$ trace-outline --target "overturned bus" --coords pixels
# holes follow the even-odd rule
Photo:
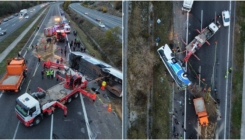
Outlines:
[[[123,77],[122,72],[103,62],[85,53],[79,52],[70,52],[68,58],[69,56],[69,64],[72,69],[76,70],[81,73],[87,76],[92,79],[97,79],[98,77],[98,84],[101,85],[102,81],[106,81],[107,84],[106,89],[115,95],[119,97],[122,97],[122,83]],[[102,77],[104,78],[99,78]]]

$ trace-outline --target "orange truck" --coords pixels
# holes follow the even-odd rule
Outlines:
[[[198,117],[200,125],[203,126],[208,126],[209,122],[208,120],[208,116],[205,105],[204,100],[201,96],[200,98],[193,99],[194,104],[196,113]]]
[[[25,60],[22,58],[12,58],[14,59],[9,59],[7,60],[6,73],[3,77],[0,82],[0,90],[6,91],[9,92],[17,92],[21,90],[21,86],[26,76],[27,69]]]

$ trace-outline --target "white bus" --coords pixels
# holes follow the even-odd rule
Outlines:
[[[107,84],[106,87],[106,89],[118,97],[122,97],[122,83],[123,77],[122,72],[115,68],[114,68],[111,66],[85,53],[77,52],[71,52],[69,55],[69,64],[72,69],[76,70],[81,73],[87,76],[91,79],[95,79],[101,77],[105,77],[97,82],[101,87],[101,82],[105,80]]]

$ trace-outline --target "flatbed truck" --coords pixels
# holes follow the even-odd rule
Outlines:
[[[57,107],[61,108],[64,112],[64,116],[66,117],[67,113],[67,107],[63,104],[68,103],[70,103],[73,99],[77,98],[79,94],[80,93],[88,97],[94,101],[96,100],[96,95],[97,94],[86,91],[85,89],[87,85],[87,81],[86,80],[82,81],[82,77],[78,75],[74,75],[70,76],[66,75],[66,79],[60,76],[56,73],[56,77],[59,79],[63,80],[62,82],[50,88],[46,91],[39,87],[38,88],[38,92],[35,92],[31,94],[25,93],[16,99],[16,103],[15,110],[17,118],[26,126],[29,127],[29,126],[38,125],[44,117],[44,114],[48,116],[52,114],[55,108],[56,107]]]
[[[1,78],[0,85],[0,90],[2,90],[8,92],[17,92],[21,90],[21,86],[26,76],[27,70],[27,68],[25,60],[22,58],[15,58],[11,59],[8,59],[7,61],[6,72],[2,79]]]

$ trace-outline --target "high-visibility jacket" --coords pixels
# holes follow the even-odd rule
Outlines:
[[[53,75],[54,71],[52,70],[50,70],[50,75]]]
[[[104,80],[102,83],[102,86],[106,87],[104,86],[106,86],[106,82]]]
[[[47,76],[51,75],[50,74],[49,70],[47,70],[46,73]]]

